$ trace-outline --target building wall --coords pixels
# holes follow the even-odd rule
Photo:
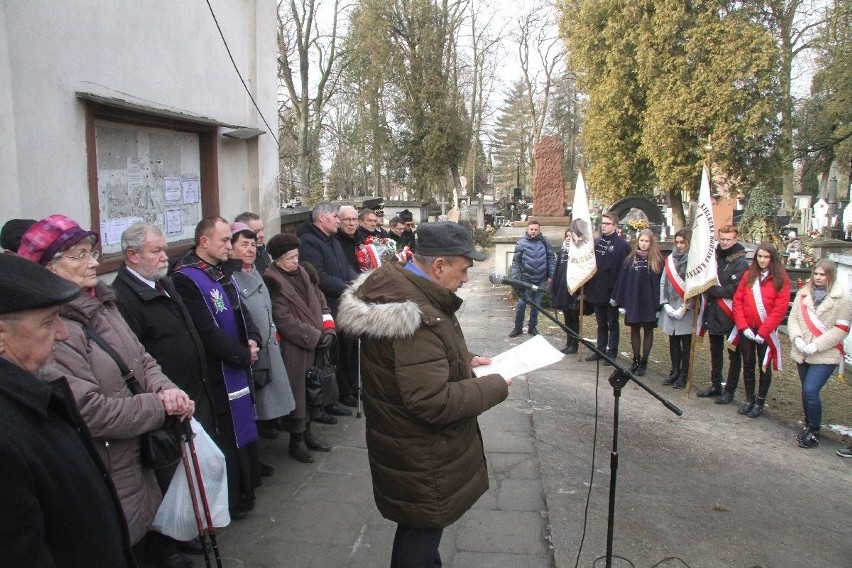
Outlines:
[[[246,209],[262,210],[266,219],[277,218],[277,145],[266,127],[241,84],[205,2],[142,0],[134,3],[99,0],[4,0],[0,5],[0,127],[5,143],[0,158],[0,219],[15,217],[40,218],[59,211],[83,223],[90,218],[85,129],[86,104],[75,95],[78,91],[126,101],[138,105],[209,118],[221,123],[257,128],[268,132],[251,141],[233,140],[219,136],[218,165],[220,213],[228,219]],[[211,0],[211,4],[240,72],[271,127],[277,130],[276,75],[276,2],[272,0]],[[231,129],[219,127],[220,133]]]

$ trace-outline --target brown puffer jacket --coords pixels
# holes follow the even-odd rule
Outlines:
[[[139,435],[163,425],[166,411],[156,392],[177,387],[163,375],[158,364],[146,351],[121,316],[117,308],[113,291],[103,284],[97,284],[95,298],[85,293],[61,308],[60,313],[70,333],[69,339],[57,344],[55,377],[66,377],[82,416],[88,427],[116,488],[128,526],[131,544],[136,544],[149,528],[162,499],[153,471],[141,467]],[[145,394],[132,396],[124,382],[118,367],[110,356],[86,337],[83,325],[86,321],[99,336],[119,354],[145,390]]]
[[[456,521],[489,487],[481,434],[476,417],[507,398],[508,386],[499,374],[473,379],[470,354],[455,314],[462,302],[455,294],[395,263],[387,263],[368,276],[360,278],[341,298],[337,322],[338,328],[361,339],[361,367],[365,404],[367,444],[376,505],[385,518],[410,527],[429,529],[445,527]]]

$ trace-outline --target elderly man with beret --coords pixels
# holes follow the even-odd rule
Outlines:
[[[0,480],[0,564],[7,566],[53,566],[70,568],[115,567],[134,566],[126,524],[117,495],[64,378],[48,382],[42,380],[42,374],[53,361],[55,342],[67,340],[69,333],[59,314],[59,306],[81,295],[79,287],[31,261],[12,255],[0,255]]]
[[[474,379],[470,368],[491,362],[489,358],[470,354],[455,314],[463,302],[455,293],[468,279],[468,270],[475,260],[484,260],[484,255],[476,251],[470,234],[455,222],[422,223],[417,231],[417,251],[409,264],[387,263],[358,281],[341,298],[337,326],[361,340],[361,364],[365,404],[367,445],[376,505],[385,518],[398,523],[391,560],[391,568],[431,568],[442,565],[438,551],[443,529],[459,519],[488,488],[488,476],[477,416],[506,399],[511,381],[495,373]]]

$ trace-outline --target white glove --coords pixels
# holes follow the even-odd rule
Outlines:
[[[626,309],[624,308],[619,308],[618,310],[620,314],[624,315],[625,313],[626,315]]]
[[[797,349],[802,352],[806,351],[805,350],[806,343],[804,341],[801,337],[798,337],[794,338],[794,344]]]
[[[800,350],[806,355],[811,355],[815,353],[817,349],[817,347],[814,343],[810,343],[806,345]]]
[[[675,309],[670,306],[672,305],[665,303],[667,304],[663,304],[663,307],[667,315],[672,318],[676,318],[675,317],[676,310]]]
[[[681,320],[684,316],[686,312],[686,306],[682,306],[676,310],[673,316],[673,318],[677,320]]]
[[[755,336],[754,341],[759,344],[761,345],[765,343],[765,339],[761,336],[757,334],[755,334]]]
[[[609,302],[612,307],[616,307],[618,305],[615,299],[610,299],[610,301]]]
[[[754,332],[749,328],[747,328],[743,333],[744,336],[748,339],[752,341],[756,341],[756,336]]]

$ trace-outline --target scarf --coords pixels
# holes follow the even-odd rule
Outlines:
[[[688,251],[680,252],[676,250],[671,253],[670,257],[674,260],[674,264],[678,275],[683,279],[686,273],[686,267],[688,256]],[[677,292],[669,279],[665,277],[664,281],[663,298],[661,298],[661,303],[666,299],[673,299],[676,297],[680,298],[680,294]]]
[[[820,305],[827,295],[827,291],[825,287],[812,286],[812,293],[814,308],[818,307]]]

